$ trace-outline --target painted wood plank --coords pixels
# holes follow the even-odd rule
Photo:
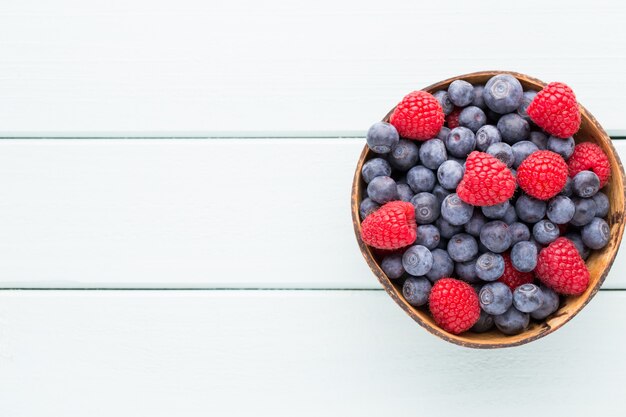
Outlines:
[[[244,415],[352,415],[375,416],[416,412],[421,415],[510,415],[623,416],[626,412],[623,388],[626,381],[625,320],[612,320],[611,330],[601,324],[609,318],[626,314],[626,292],[602,292],[578,317],[558,332],[532,344],[507,350],[481,351],[463,349],[436,339],[414,323],[381,292],[323,291],[164,291],[1,292],[0,302],[0,415],[15,417],[59,415],[67,417],[131,415],[169,416]]]
[[[68,136],[85,135],[204,135],[270,132],[329,133],[363,132],[371,123],[384,115],[405,93],[451,76],[484,69],[512,69],[550,81],[561,80],[573,86],[581,102],[614,134],[626,132],[618,97],[626,97],[626,83],[620,83],[626,63],[626,10],[620,2],[605,0],[572,4],[568,0],[551,1],[531,0],[502,8],[498,0],[475,2],[448,0],[438,2],[327,0],[292,3],[279,0],[222,2],[198,0],[122,0],[87,2],[76,0],[35,0],[27,1],[3,1],[0,5],[0,110],[0,135]],[[565,21],[574,30],[564,31],[555,21]]]
[[[349,196],[354,166],[363,145],[363,139],[122,140],[118,139],[70,140],[0,140],[0,172],[2,196],[0,203],[0,287],[69,288],[161,288],[381,288],[363,260],[354,240],[350,215]],[[604,288],[626,288],[626,251],[620,254]],[[615,141],[620,153],[626,159],[626,141]]]

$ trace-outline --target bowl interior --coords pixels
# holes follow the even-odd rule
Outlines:
[[[529,328],[519,335],[507,336],[496,330],[481,334],[469,332],[459,335],[454,335],[443,330],[436,324],[428,312],[427,307],[419,308],[412,307],[404,299],[399,284],[388,278],[381,269],[377,259],[368,246],[363,243],[360,237],[360,221],[358,208],[365,184],[361,177],[361,170],[363,163],[375,155],[365,146],[357,164],[352,190],[352,214],[356,236],[361,250],[368,264],[388,293],[413,319],[432,333],[450,342],[469,347],[480,348],[496,348],[520,345],[542,337],[556,330],[568,321],[584,307],[599,289],[609,271],[620,245],[624,227],[624,206],[625,196],[623,167],[609,137],[596,120],[584,107],[580,106],[582,121],[579,132],[574,136],[576,142],[590,141],[598,144],[608,156],[611,164],[612,174],[609,182],[603,189],[610,201],[610,208],[607,220],[611,233],[611,240],[606,247],[591,254],[586,262],[590,272],[590,285],[582,295],[577,296],[561,297],[561,307],[543,323],[532,322]],[[445,80],[423,89],[432,93],[441,89],[446,89],[453,80],[462,79],[474,84],[483,84],[494,75],[505,73],[513,75],[520,81],[524,88],[539,91],[546,83],[520,73],[498,71],[487,71],[463,75]],[[383,120],[387,121],[393,108]]]

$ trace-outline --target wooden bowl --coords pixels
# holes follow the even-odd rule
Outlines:
[[[582,116],[580,131],[574,137],[577,142],[590,141],[599,145],[608,156],[611,164],[612,172],[609,182],[603,189],[610,201],[610,208],[607,220],[610,228],[611,238],[609,244],[601,250],[593,251],[586,262],[590,272],[590,285],[582,295],[562,297],[560,308],[543,322],[537,323],[532,321],[528,329],[521,334],[510,336],[505,335],[496,330],[485,333],[477,333],[467,332],[460,335],[451,334],[438,326],[428,312],[427,306],[416,308],[407,303],[402,294],[402,287],[388,278],[382,270],[375,256],[367,245],[361,239],[361,221],[359,215],[359,204],[362,199],[363,190],[366,186],[361,175],[362,165],[374,155],[366,145],[362,151],[356,169],[352,187],[351,200],[352,216],[355,234],[361,251],[369,266],[392,299],[414,320],[431,333],[445,340],[465,347],[490,349],[517,346],[536,340],[557,330],[576,315],[592,298],[600,288],[609,271],[619,248],[624,228],[624,207],[625,203],[624,172],[621,162],[613,146],[610,138],[596,120],[584,107],[579,105]],[[525,89],[541,90],[546,83],[523,74],[503,71],[485,71],[453,77],[427,87],[423,90],[433,93],[441,89],[446,89],[451,82],[460,79],[465,80],[473,84],[485,84],[490,77],[499,74],[509,74],[517,78]],[[388,121],[393,108],[383,120]]]

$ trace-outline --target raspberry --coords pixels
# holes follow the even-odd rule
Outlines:
[[[600,180],[600,187],[603,187],[607,183],[610,176],[610,163],[607,156],[598,145],[590,142],[584,142],[575,146],[573,154],[568,160],[569,172],[569,176],[573,178],[578,173],[585,170],[593,171],[597,175]]]
[[[436,282],[432,288],[429,298],[429,308],[437,324],[447,331],[454,334],[459,334],[471,328],[478,320],[480,316],[480,309],[478,297],[475,290],[466,282],[450,278],[442,278]]]
[[[581,116],[575,96],[571,88],[563,83],[557,82],[553,82],[544,87],[535,97],[528,106],[527,113],[533,122],[550,134],[562,138],[568,138],[577,132],[581,123]]]
[[[583,260],[579,254],[574,243],[564,237],[560,237],[539,253],[535,274],[544,284],[560,294],[573,295],[581,294],[588,287],[590,275],[588,270]]]
[[[558,154],[551,151],[544,150],[535,152],[526,158],[517,169],[517,181],[520,187],[529,195],[541,200],[547,200],[555,196],[562,190],[566,183],[568,175],[568,168],[563,158]]]
[[[457,188],[457,194],[464,202],[476,206],[490,206],[502,203],[506,201],[513,196],[516,186],[514,177],[505,164],[493,156],[482,152],[474,151],[467,156],[465,172],[463,178]]]
[[[443,125],[444,119],[444,114],[441,105],[433,95],[424,91],[414,91],[403,98],[401,102],[397,105],[390,117],[390,122],[397,130],[401,137],[422,141],[435,137]]]
[[[460,114],[463,109],[461,108],[455,108],[451,113],[447,115],[445,119],[448,127],[449,129],[453,129],[460,126],[459,119]]]
[[[361,237],[366,244],[375,248],[389,250],[398,249],[412,244],[416,238],[417,227],[415,219],[415,208],[411,203],[399,201],[393,201],[384,205],[376,211],[370,214],[362,223]]]
[[[523,284],[532,283],[534,279],[532,272],[521,272],[515,269],[512,264],[509,252],[501,254],[504,260],[505,267],[504,272],[498,281],[505,284],[513,291],[519,286]]]

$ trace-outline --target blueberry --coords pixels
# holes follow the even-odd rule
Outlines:
[[[501,134],[503,141],[511,144],[528,139],[530,132],[530,127],[529,123],[516,113],[510,113],[502,116],[497,123],[497,127]]]
[[[397,279],[404,275],[405,271],[402,262],[402,254],[392,254],[383,258],[381,264],[381,268],[390,279]]]
[[[580,234],[576,232],[568,232],[564,237],[568,239],[575,245],[578,252],[583,259],[585,259],[590,255],[590,250],[583,242],[582,238]]]
[[[547,143],[547,149],[560,155],[566,160],[573,154],[575,145],[574,139],[571,137],[564,139],[553,136],[549,136]]]
[[[439,243],[436,248],[439,249],[447,250],[447,246],[449,239],[448,239],[441,237]]]
[[[436,184],[432,191],[432,194],[436,196],[440,205],[442,205],[441,204],[445,198],[447,196],[451,194],[451,190],[450,192],[441,186],[442,185]]]
[[[434,282],[444,277],[450,277],[454,269],[454,263],[446,251],[442,249],[434,249],[432,252],[433,259],[433,263],[432,267],[428,273],[426,273],[426,277],[433,282]]]
[[[368,147],[374,152],[380,154],[387,154],[399,143],[399,134],[394,126],[386,122],[377,122],[370,127],[367,133],[366,138]]]
[[[421,277],[410,277],[405,280],[402,290],[402,293],[407,302],[414,307],[418,307],[427,304],[432,285],[428,279]]]
[[[513,335],[521,333],[528,327],[530,318],[528,313],[522,313],[513,306],[512,306],[504,313],[494,317],[494,321],[497,328],[503,333],[507,335]]]
[[[422,225],[417,228],[417,238],[416,236],[415,244],[424,246],[430,250],[436,249],[441,240],[440,233],[436,226],[428,224]]]
[[[575,206],[573,202],[569,197],[561,195],[557,195],[548,202],[547,209],[547,216],[553,223],[558,224],[565,224],[569,222],[574,215],[575,211]]]
[[[520,241],[513,246],[510,256],[513,267],[520,272],[529,272],[534,270],[537,263],[538,249],[535,243],[528,241]]]
[[[396,182],[390,177],[386,176],[379,176],[372,179],[368,185],[367,190],[368,196],[377,203],[382,204],[398,199],[397,186]]]
[[[474,207],[462,201],[456,193],[452,193],[446,197],[441,205],[441,216],[447,221],[453,225],[459,226],[468,222],[472,216],[474,209]]]
[[[547,245],[555,240],[559,237],[559,228],[555,224],[548,220],[542,220],[533,225],[533,236],[536,241],[543,245]]]
[[[402,263],[405,270],[408,274],[415,276],[423,276],[430,270],[433,264],[433,257],[430,251],[425,247],[421,245],[413,245],[404,252],[402,259]]]
[[[553,313],[558,309],[559,305],[559,298],[558,294],[548,287],[542,285],[540,288],[542,296],[542,306],[530,313],[531,317],[538,320],[543,320]]]
[[[416,193],[427,191],[431,191],[434,187],[436,179],[434,173],[430,170],[423,166],[419,165],[410,169],[407,173],[407,182],[411,189]]]
[[[596,211],[595,216],[600,218],[607,216],[609,209],[609,201],[607,195],[601,192],[599,192],[592,197],[592,198],[596,204]]]
[[[483,333],[488,331],[492,329],[494,325],[494,321],[493,316],[489,314],[482,310],[478,320],[473,326],[470,330],[476,333]]]
[[[478,277],[484,281],[494,281],[501,277],[504,272],[505,266],[503,257],[501,255],[488,252],[479,256],[476,262],[476,272]]]
[[[411,200],[411,202],[415,207],[415,215],[417,224],[428,224],[433,222],[440,216],[440,205],[437,199],[433,194],[425,192],[416,194]]]
[[[436,92],[433,95],[437,100],[441,106],[444,113],[446,115],[450,114],[454,109],[454,105],[450,100],[450,98],[448,92],[444,90],[440,90]]]
[[[458,277],[463,280],[470,283],[476,283],[482,281],[478,277],[476,273],[476,259],[464,262],[455,262],[455,272]]]
[[[513,165],[515,158],[511,146],[503,142],[497,142],[487,147],[486,153],[490,154],[504,163],[509,167]]]
[[[511,236],[511,243],[513,246],[517,243],[523,241],[528,241],[530,238],[530,231],[527,225],[523,223],[519,222],[514,222],[509,225],[509,229]]]
[[[488,123],[493,125],[497,124],[497,122],[502,115],[503,114],[497,113],[488,108],[487,108],[485,109],[484,109],[486,116],[487,114]]]
[[[573,195],[573,182],[571,178],[567,176],[566,181],[566,182],[563,188],[559,193],[559,195],[561,195],[569,197]]]
[[[447,138],[450,132],[450,129],[447,127],[443,126],[438,133],[436,137],[437,138],[443,141],[445,141]]]
[[[464,169],[462,165],[456,161],[451,160],[447,160],[438,167],[437,173],[437,177],[439,184],[443,187],[448,190],[456,190],[456,188],[463,177],[464,173]]]
[[[573,177],[573,185],[572,185],[574,194],[580,197],[587,198],[594,196],[598,192],[600,188],[600,181],[598,177],[594,172],[590,171],[581,171]]]
[[[604,247],[608,244],[610,237],[610,231],[607,222],[601,218],[595,217],[591,222],[582,228],[581,234],[583,243],[588,247],[592,249],[600,249]]]
[[[481,230],[480,235],[480,241],[492,252],[501,253],[507,250],[510,246],[512,240],[508,225],[500,220],[495,220],[485,224]]]
[[[516,170],[522,162],[526,158],[533,153],[540,149],[533,143],[529,141],[524,140],[516,143],[512,145],[512,149],[514,156],[515,160],[513,166]]]
[[[360,207],[359,210],[361,218],[361,219],[365,219],[368,215],[377,210],[380,208],[380,205],[372,200],[368,197],[361,201]]]
[[[415,165],[419,159],[419,147],[412,141],[401,139],[388,155],[388,160],[391,166],[396,169],[402,171],[406,171]]]
[[[453,225],[447,221],[442,217],[440,217],[436,220],[435,225],[439,230],[442,238],[449,239],[453,236],[459,233],[463,230],[462,226]]]
[[[575,213],[570,222],[573,226],[579,227],[584,226],[592,221],[595,216],[597,209],[596,203],[593,199],[589,198],[579,198],[575,197],[571,199],[573,200],[575,207]]]
[[[523,93],[523,94],[521,103],[516,111],[518,115],[522,117],[525,120],[529,122],[531,121],[527,113],[527,109],[530,103],[534,98],[538,92],[532,91],[527,91]]]
[[[523,96],[523,89],[519,81],[513,76],[506,74],[501,74],[495,76],[488,80],[483,91],[483,95],[484,101],[488,108],[497,113],[504,114],[514,111],[520,106]]]
[[[469,153],[475,149],[476,141],[474,133],[468,128],[460,126],[460,127],[453,128],[445,142],[446,149],[450,155],[461,158],[466,158]]]
[[[473,89],[473,98],[471,103],[470,104],[484,110],[486,107],[483,96],[484,86],[485,85],[476,85]]]
[[[527,223],[535,223],[543,218],[546,213],[546,202],[536,199],[525,194],[521,194],[518,198],[515,205],[516,213],[520,220]]]
[[[506,284],[499,282],[491,282],[483,286],[479,293],[479,300],[482,310],[489,314],[496,315],[502,314],[507,311],[512,304],[512,292]]]
[[[364,163],[362,170],[362,176],[365,182],[368,183],[373,179],[377,177],[384,176],[390,176],[392,171],[390,164],[384,159],[380,158],[374,158]]]
[[[470,104],[473,100],[473,91],[474,87],[469,82],[462,80],[455,80],[449,85],[448,90],[448,95],[452,103],[456,106],[460,107],[464,107]]]
[[[396,179],[395,180],[398,185],[402,184],[406,184],[408,185],[406,178],[406,173],[398,172],[397,172],[393,174],[392,178]]]
[[[506,212],[510,206],[510,204],[508,200],[502,203],[490,206],[485,206],[481,207],[482,212],[487,218],[494,219],[501,219],[506,213]]]
[[[542,290],[537,286],[531,283],[527,283],[521,285],[514,290],[513,295],[513,304],[518,311],[525,313],[530,313],[539,309],[543,303],[543,297]]]
[[[484,225],[488,221],[482,211],[474,210],[473,214],[469,221],[464,225],[465,232],[475,237],[479,237],[480,231]]]
[[[397,192],[399,200],[407,202],[409,202],[414,195],[413,191],[412,190],[408,184],[398,184],[397,182]]]
[[[529,136],[529,140],[537,146],[539,150],[546,150],[547,146],[548,136],[542,132],[536,131],[532,131]]]
[[[450,257],[456,262],[465,262],[474,258],[478,253],[478,246],[476,240],[470,234],[460,233],[453,236],[448,243],[447,250]]]
[[[499,130],[495,126],[491,125],[484,125],[477,131],[475,135],[476,139],[476,148],[480,151],[485,152],[489,147],[491,145],[495,143],[501,142],[502,139]]]
[[[510,205],[505,214],[501,220],[510,225],[518,220],[517,214],[514,206]]]
[[[447,160],[447,153],[445,145],[443,141],[439,139],[432,139],[424,142],[419,150],[419,155],[421,162],[424,166],[433,170],[436,170],[443,162]]]
[[[469,129],[473,132],[477,132],[480,128],[486,124],[487,118],[484,112],[479,107],[473,106],[468,106],[461,111],[459,115],[459,125],[465,127]]]

